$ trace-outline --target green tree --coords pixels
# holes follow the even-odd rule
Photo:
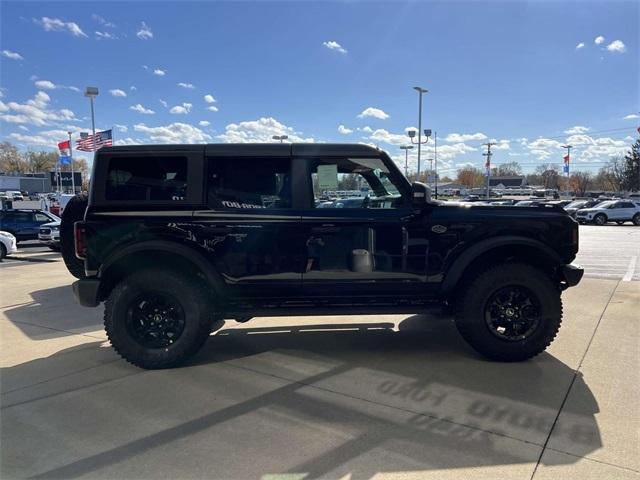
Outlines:
[[[631,191],[640,191],[640,138],[632,145],[631,149],[624,158],[623,177],[622,186],[624,190]]]

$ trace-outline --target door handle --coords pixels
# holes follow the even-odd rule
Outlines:
[[[311,233],[337,233],[341,230],[340,227],[338,227],[334,225],[324,225],[322,226],[312,227],[311,231],[313,232]]]

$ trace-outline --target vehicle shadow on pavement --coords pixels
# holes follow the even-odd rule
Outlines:
[[[15,306],[5,305],[4,315],[28,337],[34,340],[46,340],[68,335],[70,333],[83,333],[102,330],[102,319],[103,307],[91,309],[79,306],[73,297],[72,288],[68,285],[30,292],[31,302],[21,303]],[[40,326],[48,330],[29,328],[34,325]],[[11,304],[11,299],[3,299],[3,302]]]
[[[480,358],[460,339],[450,318],[415,315],[402,321],[341,324],[323,323],[258,328],[232,323],[212,337],[190,365],[172,370],[142,371],[125,363],[98,341],[3,370],[2,471],[10,477],[72,478],[79,476],[122,478],[342,478],[371,478],[383,472],[418,472],[436,469],[502,466],[531,473],[574,376],[574,370],[547,353],[523,363],[495,363]],[[599,406],[579,374],[572,385],[582,396],[554,427],[554,435],[565,436],[582,456],[603,447],[595,417]],[[555,455],[553,461],[573,463],[579,456]]]

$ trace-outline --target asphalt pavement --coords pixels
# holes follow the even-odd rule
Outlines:
[[[76,305],[69,287],[72,281],[57,253],[24,244],[19,254],[0,265],[0,395],[0,478],[204,478],[282,480],[324,478],[347,479],[613,479],[640,478],[640,406],[639,341],[640,281],[623,281],[628,269],[605,271],[618,277],[588,278],[563,294],[565,316],[559,335],[546,352],[527,362],[505,364],[480,358],[459,336],[450,316],[405,315],[259,318],[242,325],[232,321],[211,337],[201,352],[184,368],[146,372],[124,362],[111,349],[102,330],[102,307],[90,310]],[[612,258],[625,254],[628,259],[638,252],[624,240],[629,227],[613,227],[612,233],[583,226],[583,240],[602,234]]]

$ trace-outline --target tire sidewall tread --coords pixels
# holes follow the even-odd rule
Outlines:
[[[543,352],[556,336],[562,320],[562,303],[559,289],[545,273],[530,265],[515,262],[501,264],[480,273],[467,283],[456,304],[455,315],[456,326],[463,337],[476,351],[493,360],[506,361],[522,361]],[[541,322],[530,336],[520,341],[509,341],[500,339],[491,332],[485,322],[484,313],[486,301],[492,293],[507,285],[521,285],[533,291],[538,297],[541,307]]]
[[[113,347],[120,356],[131,364],[147,369],[171,368],[181,364],[198,351],[208,338],[212,330],[211,312],[213,304],[208,297],[208,292],[189,277],[162,269],[139,271],[124,278],[112,291],[105,303],[104,324],[107,335]],[[170,294],[179,300],[185,315],[185,328],[176,342],[168,347],[155,349],[146,348],[136,342],[129,334],[126,327],[126,311],[130,301],[145,290],[154,290]]]

